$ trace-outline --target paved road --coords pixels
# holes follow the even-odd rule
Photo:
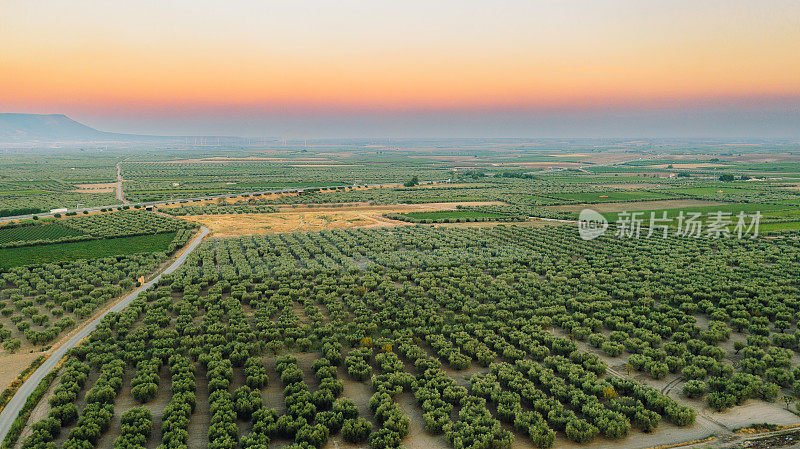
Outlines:
[[[306,190],[348,187],[353,186],[340,184],[325,187],[291,188],[252,192],[243,192],[200,197],[184,198],[179,198],[160,201],[131,203],[127,202],[123,205],[128,205],[132,207],[137,205],[143,207],[163,205],[185,201],[211,200],[215,199],[239,197],[243,195],[259,195],[302,192]],[[117,204],[115,205],[109,205],[70,209],[65,212],[61,212],[61,215],[72,212],[81,213],[85,211],[98,211],[102,209],[119,208],[124,204]],[[5,217],[0,217],[0,222],[15,220],[30,219],[35,216],[42,217],[48,217],[54,215],[46,212],[44,213]],[[403,183],[381,183],[379,184],[358,184],[359,187],[403,186]],[[443,180],[439,181],[426,181],[420,182],[420,185],[451,182],[449,180]]]
[[[89,323],[50,355],[38,369],[29,377],[12,398],[0,414],[0,442],[4,439],[12,424],[19,414],[27,399],[45,376],[50,372],[69,350],[74,347],[90,334],[99,324],[104,317],[110,312],[120,312],[126,307],[142,292],[157,282],[163,274],[170,274],[183,264],[188,256],[200,243],[204,237],[211,232],[207,227],[201,227],[201,233],[190,242],[172,264],[152,279],[141,286],[118,302],[107,311]]]

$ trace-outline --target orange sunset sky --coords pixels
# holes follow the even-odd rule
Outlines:
[[[89,124],[117,131],[168,133],[279,134],[283,132],[358,136],[359,120],[365,136],[392,131],[391,121],[442,123],[442,131],[459,129],[455,121],[466,120],[474,127],[485,116],[487,126],[508,120],[533,128],[559,117],[575,121],[576,127],[602,113],[635,115],[636,111],[669,114],[684,109],[690,114],[724,114],[711,121],[718,127],[733,110],[736,120],[769,118],[789,127],[796,125],[800,95],[800,1],[642,1],[638,0],[418,1],[183,1],[4,0],[0,5],[0,112],[66,113]],[[348,132],[335,131],[344,124]]]

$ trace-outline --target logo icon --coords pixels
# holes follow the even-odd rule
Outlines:
[[[584,209],[579,213],[578,226],[579,233],[581,238],[588,241],[596,238],[604,234],[609,225],[605,217],[596,211],[591,209]]]

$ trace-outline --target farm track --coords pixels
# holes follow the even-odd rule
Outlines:
[[[674,388],[678,383],[680,383],[682,379],[678,377],[669,382],[661,389],[661,393],[669,395],[669,394]]]
[[[123,180],[122,176],[121,167],[122,161],[116,164],[117,173],[117,177],[116,198],[120,201],[125,205],[129,205],[131,203],[124,198],[123,184]]]
[[[68,351],[76,346],[88,336],[100,323],[109,312],[120,312],[125,308],[144,291],[158,282],[162,275],[171,273],[183,265],[190,253],[199,246],[202,241],[211,231],[203,226],[200,233],[179,252],[177,257],[168,267],[98,316],[89,322],[75,334],[65,343],[53,351],[42,364],[19,389],[0,413],[0,442],[4,439],[23,407],[28,397],[32,393],[42,380],[58,363],[64,357]]]

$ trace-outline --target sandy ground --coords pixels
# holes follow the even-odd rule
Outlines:
[[[670,200],[608,203],[544,206],[545,208],[575,212],[579,212],[585,208],[589,208],[599,212],[635,211],[640,210],[646,210],[669,209],[685,207],[696,207],[720,205],[727,203],[711,201],[687,199],[685,200]]]
[[[339,229],[357,227],[384,227],[406,225],[410,223],[387,219],[381,216],[386,213],[416,211],[443,210],[455,210],[456,206],[466,204],[477,205],[500,204],[495,202],[483,202],[481,203],[440,203],[397,205],[363,205],[344,207],[309,207],[283,208],[281,212],[261,214],[207,215],[197,215],[182,217],[188,220],[200,223],[211,229],[215,237],[231,237],[264,233],[295,232],[317,231],[327,229]]]
[[[184,218],[201,223],[212,230],[214,237],[233,237],[237,236],[268,233],[316,231],[326,229],[338,229],[354,227],[388,226],[388,223],[369,218],[357,212],[317,212],[313,213],[281,213],[259,214],[221,215],[211,215],[189,216]]]

